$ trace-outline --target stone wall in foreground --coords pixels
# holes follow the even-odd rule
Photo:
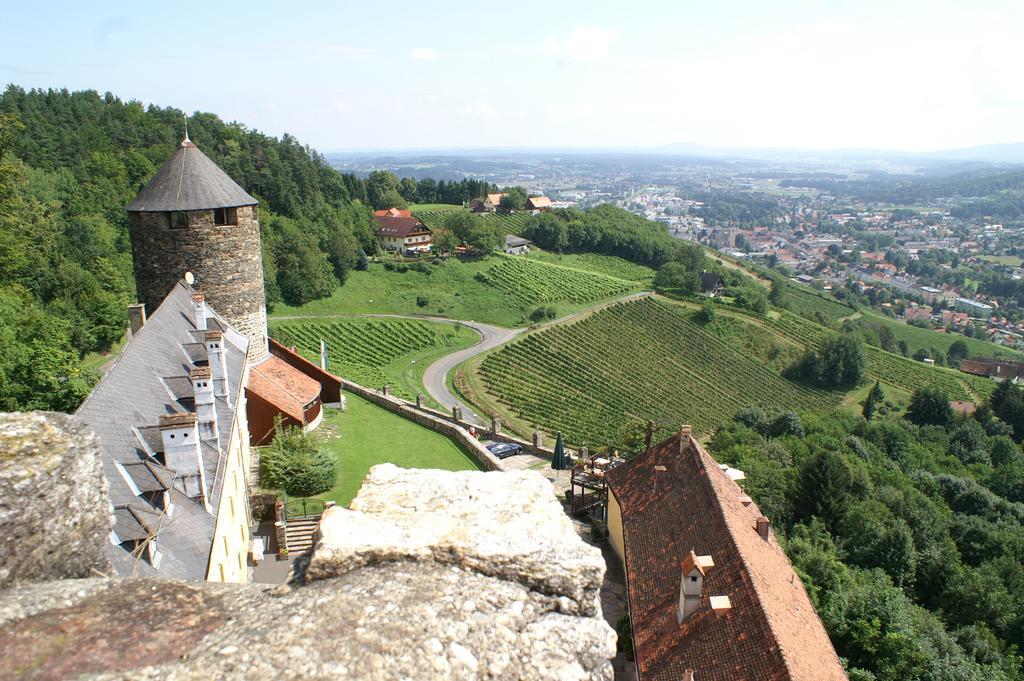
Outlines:
[[[535,471],[501,472],[409,470],[386,464],[372,468],[350,510],[334,507],[325,513],[313,552],[291,583],[278,587],[179,582],[154,579],[70,579],[23,584],[0,590],[0,642],[4,669],[31,678],[75,678],[101,674],[103,679],[318,678],[401,679],[611,679],[616,635],[601,617],[599,594],[605,566],[599,550],[582,543],[554,497],[550,483]],[[96,440],[69,416],[0,414],[0,434],[13,429],[18,436],[0,442],[0,470],[4,475],[24,457],[41,456],[55,490],[75,490],[83,476],[64,455],[83,457],[91,481],[98,456]],[[90,491],[75,498],[94,500],[95,504],[65,504],[46,541],[76,540],[86,557],[101,555],[106,537],[96,534],[110,512],[104,491],[86,484]],[[81,433],[80,446],[48,458],[49,428]],[[86,566],[58,551],[41,577],[79,575]],[[44,486],[27,503],[45,506],[68,498],[49,499]],[[22,487],[0,486],[3,505]]]

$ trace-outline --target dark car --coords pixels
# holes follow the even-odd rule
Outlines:
[[[513,443],[494,443],[486,446],[486,447],[497,459],[503,459],[514,455],[522,453],[523,449],[521,445]]]

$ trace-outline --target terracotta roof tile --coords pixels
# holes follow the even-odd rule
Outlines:
[[[304,422],[304,406],[319,397],[321,388],[320,383],[294,368],[277,356],[269,355],[266,359],[251,368],[246,388],[300,423]]]
[[[430,233],[431,230],[418,220],[411,217],[375,217],[377,224],[377,231],[380,236],[395,236],[404,238],[414,233]]]
[[[696,679],[740,681],[839,681],[847,676],[803,586],[771,532],[766,540],[757,534],[756,519],[762,515],[754,503],[745,502],[742,490],[695,441],[676,435],[608,474],[609,486],[621,508],[629,602],[637,665],[642,680],[682,679],[687,668],[694,670]],[[707,566],[701,608],[679,625],[677,618],[681,567],[691,551],[697,556],[710,555],[715,567]],[[730,608],[718,611],[712,609],[712,596],[728,596]]]
[[[411,210],[405,209],[399,209],[395,207],[379,210],[374,211],[374,217],[412,217]]]

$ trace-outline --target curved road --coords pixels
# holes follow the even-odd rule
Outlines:
[[[460,324],[474,330],[481,336],[481,340],[473,346],[456,351],[437,360],[426,368],[423,377],[424,386],[428,394],[435,400],[449,409],[455,406],[462,407],[464,420],[480,425],[482,422],[469,406],[457,399],[447,387],[447,377],[450,371],[463,362],[475,356],[508,342],[529,329],[525,328],[509,328],[472,321],[454,320],[447,317],[365,313],[345,316],[361,317],[394,318]],[[567,315],[533,328],[541,328],[575,320],[600,309],[618,303],[637,299],[652,295],[647,291],[635,293]],[[282,316],[273,318],[277,320],[300,319],[310,319],[302,316]]]

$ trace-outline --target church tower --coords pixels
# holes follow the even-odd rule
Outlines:
[[[194,287],[205,295],[206,301],[236,329],[249,337],[249,361],[256,364],[268,355],[267,327],[258,208],[258,201],[247,193],[204,154],[186,136],[174,153],[127,208],[138,299],[145,304],[146,312],[152,314],[175,285],[189,271],[195,276]]]

